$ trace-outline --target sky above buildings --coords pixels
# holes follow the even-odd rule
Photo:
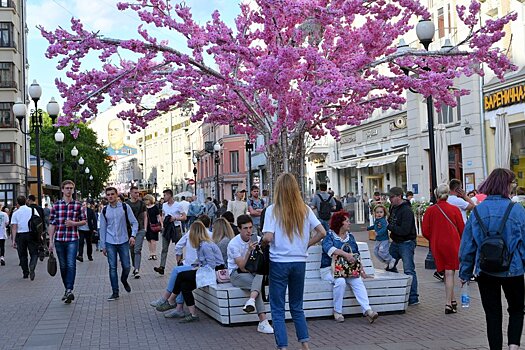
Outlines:
[[[65,79],[65,71],[59,71],[55,68],[58,61],[45,58],[45,54],[48,44],[36,27],[41,25],[47,30],[53,30],[59,27],[70,28],[70,21],[72,17],[79,18],[84,25],[85,30],[98,31],[106,37],[125,39],[138,37],[136,28],[142,23],[133,10],[119,11],[115,6],[120,0],[33,0],[27,2],[28,50],[29,69],[28,76],[29,83],[36,79],[43,89],[42,102],[44,107],[51,97],[55,97],[59,103],[64,104],[56,88],[54,82],[57,77]],[[213,11],[218,9],[225,22],[232,26],[234,19],[239,12],[238,2],[234,0],[185,0],[186,4],[192,8],[192,12],[196,21],[202,24],[209,20]],[[152,27],[150,34],[169,41],[170,46],[182,50],[186,47],[184,40],[175,33],[165,31]],[[95,59],[91,59],[85,69],[97,68],[101,64]]]

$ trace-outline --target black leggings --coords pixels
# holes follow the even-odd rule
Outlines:
[[[0,239],[0,257],[3,257],[5,254],[5,239]]]
[[[503,289],[508,305],[509,322],[507,331],[508,345],[514,344],[519,346],[523,327],[524,313],[524,276],[508,277],[496,277],[481,273],[478,279],[478,283],[482,304],[486,315],[487,333],[490,350],[501,350],[503,346],[501,289]]]
[[[197,270],[191,270],[185,271],[179,273],[175,282],[175,285],[173,290],[173,294],[177,295],[182,292],[183,297],[185,302],[187,306],[193,306],[195,303],[192,291],[196,288],[196,274]]]

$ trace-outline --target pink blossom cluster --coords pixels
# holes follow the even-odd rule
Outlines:
[[[84,29],[79,20],[71,19],[71,31],[60,28],[50,31],[40,28],[43,36],[50,42],[45,56],[59,59],[58,69],[66,69],[69,82],[57,80],[56,84],[65,102],[63,116],[58,120],[60,125],[86,120],[98,113],[98,107],[107,97],[113,105],[126,101],[135,107],[120,113],[119,117],[130,121],[135,132],[163,113],[191,103],[195,108],[192,120],[235,126],[237,132],[250,135],[263,134],[267,142],[276,143],[284,134],[289,141],[308,133],[315,139],[329,133],[338,139],[340,126],[358,124],[378,109],[399,108],[405,102],[404,91],[410,89],[426,96],[433,95],[436,105],[443,103],[455,105],[457,96],[467,94],[466,90],[452,89],[456,77],[483,74],[480,66],[485,65],[501,78],[505,72],[516,69],[496,44],[504,35],[504,26],[516,18],[515,12],[480,25],[478,20],[479,4],[474,0],[468,9],[461,6],[457,8],[459,17],[471,31],[461,45],[447,52],[412,50],[401,53],[396,52],[396,43],[409,31],[413,31],[413,18],[427,19],[431,16],[419,0],[294,0],[255,0],[256,6],[241,5],[234,29],[226,25],[217,10],[204,26],[196,23],[188,6],[164,0],[140,0],[135,3],[118,3],[119,10],[134,11],[145,24],[173,31],[183,36],[189,49],[188,54],[169,46],[169,41],[154,37],[142,25],[137,29],[141,39],[111,39]],[[100,69],[82,70],[82,64],[86,57],[96,53],[101,62]],[[142,103],[144,97],[166,95],[166,91],[170,92],[167,97],[157,98],[155,108],[145,108]],[[124,50],[133,53],[134,60],[121,59]],[[214,65],[206,64],[205,57],[213,59]]]

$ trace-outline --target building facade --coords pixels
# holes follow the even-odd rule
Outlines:
[[[29,146],[28,140],[20,131],[19,127],[27,129],[27,124],[19,126],[12,111],[13,104],[19,97],[24,103],[29,104],[26,85],[26,68],[27,60],[26,51],[25,0],[5,0],[0,2],[0,206],[13,206],[17,195],[26,193],[28,183],[29,153],[25,151]],[[28,118],[24,118],[26,123]]]

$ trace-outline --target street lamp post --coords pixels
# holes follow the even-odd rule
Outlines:
[[[250,141],[249,139],[248,139],[245,144],[245,148],[248,153],[248,189],[252,190],[251,189],[252,183],[252,175],[251,170],[252,172],[252,161],[251,156],[254,146]]]
[[[61,187],[63,175],[63,168],[64,156],[63,143],[65,135],[63,133],[60,129],[58,129],[54,136],[56,144],[57,144],[57,159],[59,170],[59,182],[58,180],[59,187]]]
[[[85,161],[84,161],[83,157],[80,157],[78,161],[78,167],[79,168],[75,167],[75,170],[79,169],[77,170],[79,171],[75,171],[75,185],[77,182],[77,173],[81,172],[83,170],[83,166]],[[81,184],[80,193],[80,199],[82,199],[82,186]],[[75,191],[76,193],[76,190]]]
[[[197,195],[197,173],[198,171],[197,166],[198,160],[199,160],[197,155],[194,154],[193,159],[192,157],[192,162],[194,166],[193,170],[194,180],[194,193],[196,197]]]
[[[93,185],[93,175],[91,175],[89,176],[90,184],[90,189],[94,188],[92,187]],[[89,197],[91,197],[91,191],[89,191]]]
[[[35,107],[30,113],[30,132],[24,132],[21,126],[27,113],[27,106],[19,99],[17,100],[12,109],[15,116],[19,122],[21,132],[26,135],[30,135],[31,131],[35,133],[35,137],[37,172],[37,192],[38,204],[42,206],[42,182],[41,163],[40,140],[40,132],[43,132],[43,111],[38,108],[38,102],[42,94],[42,89],[35,79],[29,88],[29,94],[34,103]],[[52,120],[52,124],[55,124],[55,122],[60,110],[58,103],[52,98],[47,105],[47,112]]]
[[[86,165],[84,172],[86,176],[85,176],[87,179],[87,176],[90,172],[89,166],[88,168]],[[82,181],[82,185],[81,198],[84,191],[84,176],[82,176],[81,183]],[[87,181],[86,180],[86,185],[88,185]]]
[[[154,179],[154,185],[153,183],[154,189],[155,203],[157,200],[157,178]]]
[[[429,150],[430,170],[431,174],[430,181],[430,194],[431,202],[435,204],[437,202],[434,191],[437,187],[437,178],[436,163],[434,129],[434,112],[433,99],[431,95],[426,98],[427,116],[427,123],[429,139]],[[429,45],[432,43],[435,31],[435,26],[431,20],[427,19],[418,22],[416,29],[416,35],[426,51],[429,51]],[[431,251],[430,246],[425,261],[425,269],[435,269],[436,267]],[[403,39],[398,47],[398,50],[406,50],[408,48]],[[408,75],[409,71],[407,68],[402,68],[404,73]]]
[[[216,184],[215,183],[216,191],[216,198],[220,203],[219,183],[219,172],[220,156],[220,152],[222,148],[219,142],[217,141],[214,146],[215,160],[216,180],[215,178]]]

